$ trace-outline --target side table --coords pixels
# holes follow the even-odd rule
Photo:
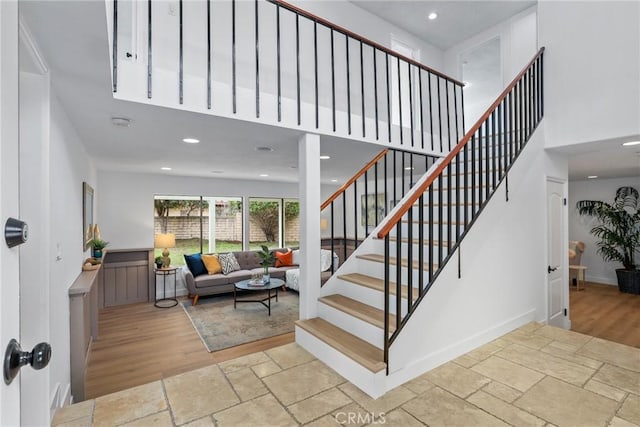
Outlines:
[[[162,276],[163,280],[163,298],[158,299],[157,290],[157,283],[156,286],[156,296],[154,306],[160,308],[170,308],[176,306],[178,303],[176,296],[177,271],[178,267],[171,267],[156,268],[155,273],[156,277]],[[166,282],[168,276],[173,276],[173,284],[174,290],[173,297],[167,297]],[[168,304],[165,302],[169,302]]]

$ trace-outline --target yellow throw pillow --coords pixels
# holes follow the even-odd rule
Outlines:
[[[222,273],[222,267],[217,256],[218,255],[202,255],[202,260],[207,270],[209,275],[215,274]]]

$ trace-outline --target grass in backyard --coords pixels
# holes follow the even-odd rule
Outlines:
[[[176,248],[169,248],[171,261],[171,265],[176,266],[181,266],[185,265],[184,254],[192,254],[201,252],[200,247],[200,239],[196,238],[190,239],[176,239]],[[226,241],[216,241],[216,247],[214,252],[219,253],[238,251],[242,251],[242,242]],[[266,245],[270,248],[278,248],[277,242],[250,242],[249,250],[260,250],[262,245]],[[203,244],[202,248],[204,253],[209,253],[209,240],[203,240]],[[163,248],[155,248],[155,256],[162,256]],[[289,246],[297,247],[297,242],[289,242]]]

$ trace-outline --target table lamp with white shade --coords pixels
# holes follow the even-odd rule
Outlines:
[[[168,268],[170,265],[171,260],[170,260],[168,248],[174,248],[176,245],[175,234],[171,233],[160,233],[155,235],[154,243],[154,247],[159,248],[163,248],[162,256],[162,268]]]

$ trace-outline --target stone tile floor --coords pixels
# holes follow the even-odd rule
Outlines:
[[[296,344],[289,344],[63,408],[55,414],[53,425],[59,426],[148,426],[291,426],[304,425],[317,427],[346,425],[429,426],[617,426],[640,426],[640,349],[635,348],[535,323],[530,323],[396,388],[377,400],[373,400]]]

